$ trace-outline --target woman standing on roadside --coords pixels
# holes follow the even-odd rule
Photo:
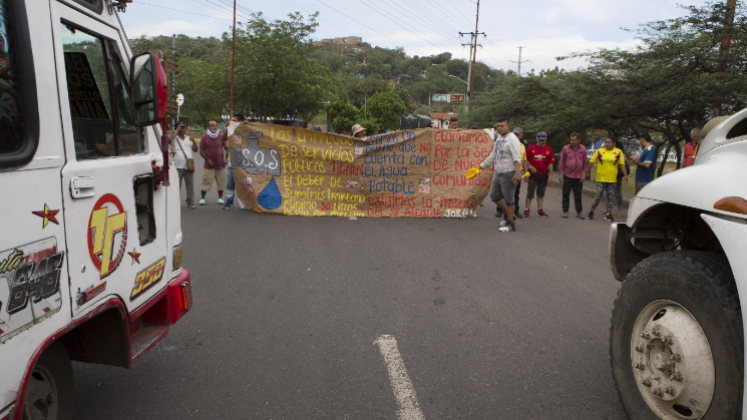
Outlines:
[[[630,166],[626,161],[624,166],[618,166],[618,173],[616,181],[615,196],[615,202],[617,206],[618,210],[618,217],[623,218],[623,177],[630,174]],[[627,156],[624,143],[619,138],[616,142],[616,147],[623,152],[623,156]]]
[[[587,169],[586,178],[590,180],[590,174],[593,164],[597,163],[596,183],[597,181],[597,193],[588,216],[589,219],[593,219],[595,209],[601,201],[604,196],[606,200],[606,205],[605,220],[614,221],[612,214],[612,210],[614,203],[615,190],[617,181],[618,168],[623,171],[624,176],[623,180],[626,185],[628,181],[628,175],[625,165],[625,160],[624,153],[619,148],[615,147],[615,142],[611,137],[607,137],[604,143],[604,147],[597,150],[594,154]]]

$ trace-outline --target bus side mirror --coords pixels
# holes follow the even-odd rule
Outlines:
[[[132,88],[131,100],[135,118],[135,124],[140,127],[152,125],[161,122],[166,115],[167,101],[167,88],[165,72],[157,55],[148,52],[132,57],[130,64],[130,84]]]

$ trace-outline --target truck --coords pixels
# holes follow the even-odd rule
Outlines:
[[[747,108],[732,115],[711,120],[703,129],[694,165],[663,176],[643,188],[630,204],[627,221],[611,225],[609,254],[612,273],[622,283],[615,300],[610,326],[610,355],[613,378],[624,410],[630,419],[746,419],[744,378],[745,336],[740,297],[747,294],[747,220],[747,184],[742,182],[742,172],[747,166]]]
[[[0,420],[40,419],[71,420],[73,413],[73,360],[129,368],[159,342],[192,305],[191,275],[182,265],[182,240],[179,189],[169,186],[170,179],[178,179],[175,167],[169,164],[168,139],[164,134],[167,108],[166,76],[160,59],[150,52],[133,56],[119,16],[129,1],[97,0],[0,0],[0,211],[3,227],[0,237]]]

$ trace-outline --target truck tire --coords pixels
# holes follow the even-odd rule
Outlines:
[[[46,349],[35,364],[26,387],[23,408],[23,419],[44,420],[71,420],[73,413],[73,374],[70,359],[66,349],[60,342],[56,342]]]
[[[744,345],[741,312],[734,278],[726,258],[716,254],[688,251],[676,251],[653,255],[639,263],[625,279],[618,293],[612,315],[610,333],[610,351],[612,372],[620,400],[628,417],[635,420],[724,419],[742,419]]]

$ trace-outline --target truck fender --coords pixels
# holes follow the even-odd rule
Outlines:
[[[99,306],[89,312],[84,316],[75,320],[63,328],[48,337],[35,351],[29,361],[18,392],[15,409],[12,418],[17,420],[22,418],[22,407],[25,395],[25,391],[31,374],[36,363],[42,354],[48,347],[59,339],[65,342],[65,335],[89,321],[110,310],[118,312],[126,324],[127,322],[125,315],[127,312],[123,303],[115,296],[112,296],[100,302]],[[126,328],[123,332],[125,337],[127,348],[125,349],[127,358],[129,361],[129,339]],[[75,360],[73,357],[73,352],[70,353],[71,359]]]
[[[704,214],[701,217],[713,231],[720,243],[727,257],[735,278],[737,290],[740,297],[747,292],[747,259],[743,257],[744,247],[743,249],[744,240],[747,236],[747,224],[741,219]],[[745,393],[743,397],[743,418],[747,418],[747,387],[745,387]],[[745,343],[747,349],[747,333],[744,333]],[[747,363],[745,366],[746,373],[745,378],[747,378]]]

